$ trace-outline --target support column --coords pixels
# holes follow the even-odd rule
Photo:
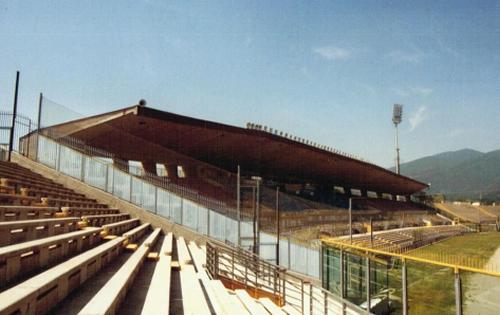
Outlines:
[[[340,283],[340,296],[343,300],[345,297],[344,292],[344,253],[342,247],[340,250],[339,265],[339,269],[340,273],[339,277]]]
[[[121,159],[114,157],[113,160],[113,165],[120,170],[121,170],[128,173],[129,169],[128,161],[126,160]]]
[[[455,269],[454,273],[455,277],[455,293],[456,311],[456,315],[462,315],[462,293],[461,282],[460,273],[458,269]]]
[[[403,258],[402,261],[402,311],[403,315],[408,315],[408,301],[407,282],[407,269],[406,262]]]
[[[367,252],[367,255],[365,259],[365,263],[366,269],[365,275],[366,285],[365,283],[366,288],[366,292],[367,306],[366,313],[369,315],[370,315],[371,306],[370,283],[371,279],[370,278],[370,259]]]
[[[149,161],[141,161],[142,166],[145,171],[145,172],[156,175],[157,173],[156,166],[156,162],[151,160],[147,160]]]
[[[164,164],[165,168],[167,172],[167,177],[172,178],[177,178],[177,165],[175,164]]]

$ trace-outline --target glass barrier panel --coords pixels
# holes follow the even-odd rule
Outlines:
[[[323,251],[323,276],[322,283],[323,287],[334,294],[340,296],[341,291],[340,288],[341,283],[340,279],[340,250],[333,248],[325,247]]]
[[[157,208],[156,210],[158,215],[161,215],[162,217],[170,219],[171,218],[170,209],[170,193],[167,191],[163,189],[159,188],[157,188]]]
[[[107,164],[107,184],[106,191],[113,194],[113,177],[114,173],[113,171],[113,167],[111,164]]]
[[[84,181],[90,185],[101,189],[105,190],[106,186],[107,174],[106,175],[107,169],[107,165],[90,157],[84,157],[84,161],[85,165],[84,168]]]
[[[238,241],[237,240],[237,234],[238,222],[228,217],[222,216],[226,218],[225,231],[226,231],[225,236],[225,240],[231,244],[236,245]]]
[[[299,272],[306,274],[307,274],[307,248],[303,246],[291,242],[290,247],[290,269]]]
[[[260,239],[259,254],[262,258],[271,262],[274,263],[276,262],[276,249],[277,243],[276,236],[268,234],[269,233],[260,232]]]
[[[61,149],[60,155],[59,168],[61,172],[74,178],[81,179],[82,173],[82,154],[76,151],[66,147],[60,145],[60,151]]]
[[[402,302],[403,298],[402,289],[402,262],[399,258],[389,257],[380,257],[387,261],[387,293],[391,310],[391,314],[400,315],[402,314]],[[380,294],[383,294],[383,291],[380,291]],[[377,295],[376,291],[374,294]]]
[[[290,268],[289,258],[289,254],[288,250],[289,246],[288,243],[288,239],[282,238],[280,238],[280,245],[279,243],[280,249],[280,265],[287,268]]]
[[[170,199],[170,209],[172,218],[174,222],[178,224],[182,224],[182,219],[183,221],[182,214],[182,202],[181,198],[174,194],[171,194]]]
[[[426,264],[408,261],[407,264],[408,286],[408,305],[410,314],[427,314],[431,315],[446,314],[455,314],[455,301],[454,274],[451,268],[435,266],[430,264]]]
[[[198,205],[193,202],[188,200],[184,200],[183,203],[183,220],[182,224],[194,230],[197,230],[198,212]]]
[[[118,170],[115,168],[113,168],[113,194],[125,200],[130,201],[131,176],[123,172]]]
[[[207,208],[200,206],[198,208],[198,226],[197,231],[202,234],[205,235],[209,234],[208,233],[208,217],[209,211]]]
[[[55,142],[45,137],[40,137],[39,145],[38,150],[38,161],[54,169],[58,168],[57,167],[58,151],[59,145]]]
[[[318,278],[320,277],[319,271],[320,265],[320,251],[319,249],[311,248],[307,248],[307,274],[310,276]]]
[[[210,227],[209,232],[210,230],[210,234],[209,236],[217,239],[221,241],[225,241],[225,217],[217,212],[210,210],[210,216],[209,214],[210,220]]]
[[[491,276],[478,273],[467,272],[461,271],[460,274],[462,285],[462,295],[463,315],[470,315],[477,314],[486,315],[496,315],[500,313],[500,277]]]
[[[240,221],[240,231],[241,241],[240,246],[248,250],[252,250],[253,244],[253,222],[244,221]]]
[[[143,181],[142,190],[142,204],[143,208],[149,211],[154,212],[156,211],[155,206],[156,208],[156,187],[153,185],[147,182]]]
[[[344,252],[345,276],[345,282],[344,287],[346,299],[355,304],[359,305],[366,302],[366,282],[365,278],[366,268],[365,261],[364,257],[355,254]]]
[[[131,186],[130,201],[135,204],[142,207],[142,198],[143,184],[142,180],[130,175],[131,177],[132,182]]]
[[[390,296],[388,288],[389,288],[388,272],[389,270],[387,261],[382,259],[378,259],[378,257],[371,257],[370,262],[370,285],[371,309],[373,313],[380,314],[385,314],[389,313],[389,302]]]

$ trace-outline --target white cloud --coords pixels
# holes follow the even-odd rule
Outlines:
[[[429,96],[433,91],[433,89],[426,87],[413,87],[415,88],[411,88],[411,91],[416,94],[418,94],[424,96]]]
[[[359,86],[363,89],[369,94],[372,95],[376,95],[377,93],[376,89],[373,86],[361,83],[359,83]]]
[[[411,116],[409,119],[410,127],[410,132],[417,128],[426,118],[427,111],[427,107],[425,106],[420,106]]]
[[[423,52],[419,51],[419,50],[411,52],[407,51],[396,50],[391,52],[388,55],[394,62],[399,63],[406,63],[417,64],[421,62],[424,57],[424,56]]]
[[[333,46],[326,46],[322,47],[314,48],[311,50],[315,53],[328,60],[342,60],[347,59],[351,56],[351,52],[350,51],[346,49]]]
[[[421,96],[426,97],[432,94],[433,93],[433,89],[432,88],[424,87],[409,87],[411,88],[406,88],[402,89],[398,88],[392,88],[392,91],[399,96],[403,97],[416,96]]]

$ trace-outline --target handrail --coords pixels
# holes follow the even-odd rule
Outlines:
[[[275,301],[278,301],[284,305],[290,305],[302,313],[306,313],[305,305],[309,305],[310,310],[314,309],[315,313],[322,309],[321,314],[328,314],[332,304],[336,304],[344,315],[348,310],[352,313],[367,314],[365,309],[335,295],[329,291],[289,272],[286,268],[281,267],[264,260],[253,253],[243,249],[229,246],[220,242],[210,241],[206,245],[206,268],[213,279],[224,278],[240,283],[247,289],[251,290],[254,289],[265,291],[273,296]],[[304,302],[309,300],[309,304]]]

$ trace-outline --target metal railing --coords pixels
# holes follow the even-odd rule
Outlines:
[[[488,259],[459,255],[441,251],[442,246],[434,249],[430,249],[425,247],[405,253],[397,253],[382,249],[370,248],[355,244],[351,244],[333,239],[323,239],[323,268],[328,271],[323,276],[323,285],[330,290],[340,292],[340,295],[352,301],[369,296],[370,302],[378,295],[387,294],[390,310],[381,313],[386,314],[393,312],[400,314],[419,314],[425,311],[425,314],[496,314],[500,306],[499,302],[491,298],[495,293],[500,284],[500,272],[494,256]],[[382,275],[376,279],[371,279],[376,272]],[[358,286],[360,282],[368,285]],[[370,272],[367,278],[367,271],[369,267]],[[468,238],[475,234],[468,234]]]
[[[243,287],[255,297],[271,295],[276,304],[283,306],[289,305],[303,314],[370,314],[367,310],[335,295],[305,278],[292,273],[286,269],[268,262],[248,251],[216,242],[207,242],[206,247],[206,268],[213,279],[221,279],[238,284]]]

